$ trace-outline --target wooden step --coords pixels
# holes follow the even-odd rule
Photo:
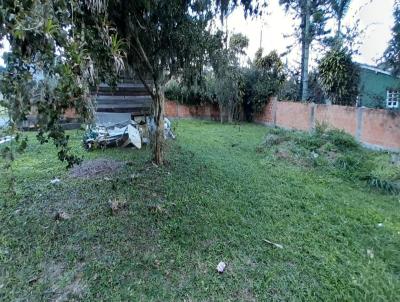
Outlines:
[[[125,102],[123,103],[129,102],[133,104],[136,103],[140,103],[147,102],[151,103],[152,101],[151,97],[149,96],[135,96],[127,95],[129,96],[102,95],[98,95],[96,98],[96,102],[99,104],[113,104],[116,102]]]

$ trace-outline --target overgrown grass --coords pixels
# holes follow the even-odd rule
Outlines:
[[[46,300],[125,301],[397,301],[400,297],[400,226],[399,197],[373,189],[363,180],[344,177],[335,164],[337,158],[327,159],[324,164],[313,163],[329,155],[319,150],[315,137],[301,138],[298,133],[283,132],[254,125],[237,126],[195,121],[176,121],[177,140],[168,144],[168,163],[160,168],[151,165],[149,150],[116,149],[86,153],[80,146],[80,133],[73,133],[74,150],[87,158],[109,158],[127,162],[119,172],[109,178],[87,179],[72,178],[57,159],[52,145],[37,145],[32,135],[27,153],[19,157],[14,165],[18,189],[16,198],[2,198],[0,212],[0,300],[42,301]],[[282,143],[260,148],[260,144],[267,135],[281,136],[285,136],[285,150],[275,151]],[[123,201],[124,207],[116,213],[110,210],[109,201]],[[227,263],[226,273],[219,275],[215,270],[219,260]],[[55,220],[54,215],[61,210],[72,218],[65,220]],[[282,250],[266,243],[264,239],[284,245]],[[388,154],[374,153],[384,162],[390,159]],[[49,184],[54,177],[62,179],[59,185]],[[381,175],[393,173],[384,168]],[[319,154],[316,159],[310,149]],[[342,142],[334,147],[342,148]]]
[[[364,148],[350,135],[340,130],[329,130],[325,127],[319,125],[314,133],[309,133],[294,131],[288,131],[278,128],[272,129],[258,149],[261,152],[266,152],[270,155],[275,153],[275,157],[282,158],[298,165],[321,170],[328,171],[334,175],[340,177],[345,178],[350,181],[366,181],[371,187],[376,188],[389,193],[396,194],[400,193],[400,158],[398,154],[393,154],[382,152],[374,152]]]

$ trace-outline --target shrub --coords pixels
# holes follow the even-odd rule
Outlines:
[[[361,146],[360,145],[354,138],[354,137],[346,133],[342,130],[341,130],[333,129],[335,130],[330,130],[326,132],[327,140],[337,147],[337,148],[341,150],[352,149],[357,149]]]
[[[180,85],[177,80],[173,79],[170,79],[165,86],[165,97],[170,100],[179,101],[182,99],[182,90]]]
[[[172,80],[168,81],[165,87],[165,96],[167,99],[176,101],[180,103],[185,104],[199,105],[203,103],[209,102],[211,101],[208,96],[204,87],[200,86],[199,84],[193,85],[189,87],[183,83],[182,83],[175,79],[170,79]]]
[[[271,96],[277,96],[285,80],[286,76],[283,63],[277,53],[273,51],[263,57],[262,52],[262,48],[256,52],[255,58],[248,69],[244,70],[244,74],[245,90],[244,95],[246,116],[248,120],[252,120],[254,113],[260,112]]]
[[[323,91],[331,100],[333,104],[353,106],[356,104],[356,100],[359,92],[359,70],[357,65],[352,62],[351,54],[344,49],[338,48],[334,48],[333,50],[329,51],[321,61],[319,67],[319,77]]]

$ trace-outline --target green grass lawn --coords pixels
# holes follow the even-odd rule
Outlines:
[[[32,133],[27,153],[18,156],[14,169],[17,185],[17,197],[11,198],[2,193],[0,213],[0,301],[45,301],[50,300],[123,301],[400,301],[400,196],[377,191],[361,181],[341,177],[328,169],[300,165],[276,156],[267,149],[259,151],[259,146],[270,129],[255,125],[222,125],[210,122],[175,121],[177,139],[167,145],[167,163],[162,169],[150,164],[150,150],[112,149],[87,153],[80,147],[81,133],[72,132],[74,150],[86,159],[110,158],[129,162],[111,178],[83,179],[72,178],[56,157],[56,151],[52,145],[38,145]],[[127,200],[127,207],[113,216],[108,204],[109,199]],[[71,215],[69,220],[56,221],[53,215],[61,210]],[[220,260],[227,263],[226,272],[220,275],[215,270]],[[282,250],[266,243],[264,239],[284,245]],[[52,177],[60,177],[60,185],[49,184]],[[0,186],[5,191],[5,181],[3,176]]]

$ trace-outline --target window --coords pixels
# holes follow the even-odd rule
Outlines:
[[[397,108],[399,107],[400,97],[400,91],[387,90],[387,108]]]

